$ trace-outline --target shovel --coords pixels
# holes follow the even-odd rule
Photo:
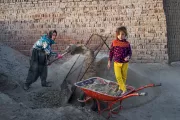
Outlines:
[[[68,45],[66,49],[64,50],[65,52],[60,56],[63,56],[67,54],[67,53],[71,53],[72,55],[73,51],[74,53],[77,47],[77,46],[73,44],[69,44],[71,45]],[[47,63],[47,65],[50,65],[54,62],[62,58],[63,57],[56,57],[55,59]]]

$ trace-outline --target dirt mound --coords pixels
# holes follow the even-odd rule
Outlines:
[[[0,90],[1,92],[6,91],[12,90],[16,89],[18,85],[17,82],[13,81],[8,79],[8,76],[2,73],[0,73]]]
[[[105,119],[100,116],[99,116],[88,110],[80,107],[81,108],[73,107],[75,106],[70,106],[55,108],[49,108],[35,109],[31,109],[27,107],[22,103],[17,103],[13,100],[7,95],[0,92],[0,116],[1,120],[11,120],[9,119],[18,120],[55,120],[59,119],[66,120],[103,120]]]
[[[61,104],[64,102],[61,100],[65,99],[63,97],[66,95],[62,94],[61,95],[61,91],[56,89],[55,90],[49,89],[49,91],[43,91],[45,90],[39,91],[35,94],[31,93],[33,94],[29,94],[29,100],[33,102],[33,106],[30,107],[34,109],[41,108],[56,108],[61,107],[66,105]]]
[[[20,52],[16,51],[13,49],[4,45],[1,42],[0,44],[0,62],[1,60],[0,65],[0,73],[2,73],[8,76],[9,79],[12,79],[19,82],[23,82],[25,80],[27,73],[29,65],[29,59],[28,57],[21,54]]]
[[[17,120],[30,120],[32,119],[37,120],[41,119],[46,120],[52,119],[51,120],[59,119],[68,120],[70,119],[75,120],[95,120],[99,119],[100,120],[105,119],[95,114],[87,109],[74,107],[68,104],[64,104],[67,98],[68,91],[64,90],[63,92],[64,87],[62,87],[62,84],[70,70],[73,64],[76,60],[79,55],[77,54],[72,56],[72,55],[67,56],[49,66],[49,69],[47,81],[49,81],[53,84],[51,88],[45,88],[41,87],[40,80],[31,85],[30,91],[25,92],[22,88],[22,84],[24,83],[27,76],[29,65],[29,57],[25,56],[9,47],[0,44],[0,61],[1,59],[0,68],[0,118],[4,118],[2,120],[12,119]],[[68,79],[72,78],[76,79],[76,73],[80,71],[76,69],[71,69],[76,72]],[[83,56],[82,54],[81,60],[79,60],[75,66],[82,65]],[[82,52],[81,47],[77,49],[78,54]]]

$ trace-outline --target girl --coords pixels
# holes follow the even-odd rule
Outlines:
[[[119,87],[119,91],[123,90],[122,91],[121,95],[123,95],[126,91],[126,81],[127,77],[128,65],[129,60],[131,57],[132,53],[130,43],[126,40],[127,36],[127,31],[126,27],[122,26],[124,27],[121,27],[117,28],[116,33],[116,39],[112,41],[112,42],[109,55],[108,65],[107,66],[109,70],[110,66],[111,63],[113,57],[114,59],[114,70],[117,82],[118,82]]]

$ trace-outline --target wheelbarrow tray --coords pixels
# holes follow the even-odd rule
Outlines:
[[[84,87],[90,84],[92,84],[96,81],[94,80],[98,80],[100,83],[107,84],[116,84],[117,86],[117,83],[112,81],[108,80],[98,77],[93,77],[88,79],[75,83],[75,87],[76,86],[82,90],[87,96],[94,98],[98,100],[105,101],[115,101],[122,97],[131,93],[135,90],[135,88],[131,86],[127,85],[126,88],[127,86],[127,92],[121,96],[115,96],[103,93],[102,92],[96,91],[92,89],[91,89]]]

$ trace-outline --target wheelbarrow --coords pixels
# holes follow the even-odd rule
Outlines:
[[[122,101],[130,97],[137,96],[145,96],[148,94],[145,92],[141,92],[139,93],[137,92],[145,88],[152,87],[161,86],[161,82],[160,84],[150,84],[140,87],[136,89],[135,87],[129,85],[125,86],[127,87],[127,92],[125,94],[117,96],[117,95],[110,94],[106,92],[102,91],[98,91],[89,87],[86,87],[95,84],[109,85],[112,89],[113,86],[117,86],[117,83],[112,81],[108,80],[98,77],[93,77],[76,83],[74,85],[79,88],[84,92],[85,96],[84,95],[83,99],[78,99],[79,102],[84,103],[88,102],[90,100],[95,100],[97,104],[98,109],[98,113],[101,114],[105,111],[108,111],[108,117],[109,119],[112,115],[113,114],[118,114],[121,109],[122,111]],[[101,106],[100,101],[103,102],[107,103],[107,107],[102,109],[101,110]],[[120,104],[117,106],[114,105],[118,103]]]

